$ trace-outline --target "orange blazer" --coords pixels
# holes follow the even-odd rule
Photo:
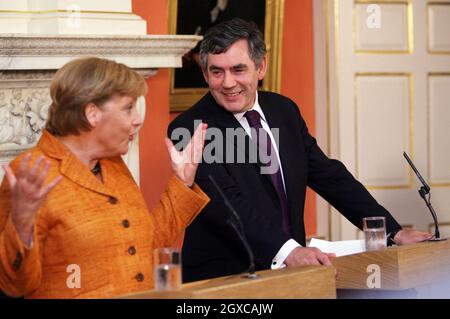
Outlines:
[[[36,147],[30,150],[32,163],[42,154],[52,163],[46,183],[61,175],[63,180],[51,191],[37,215],[32,247],[28,250],[19,238],[11,218],[10,187],[5,177],[0,189],[0,289],[10,296],[24,296],[28,298],[98,298],[118,296],[153,288],[153,250],[158,247],[170,246],[210,200],[195,184],[192,188],[187,187],[175,177],[171,179],[157,206],[149,213],[143,198],[128,169],[120,157],[100,160],[104,182],[97,179],[83,163],[51,134],[45,131]],[[12,169],[16,172],[24,153],[11,163]],[[74,280],[74,274],[79,274],[78,281]]]

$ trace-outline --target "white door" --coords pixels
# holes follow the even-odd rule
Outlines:
[[[327,4],[329,45],[329,87],[330,155],[343,161],[347,167],[369,190],[376,199],[393,214],[400,224],[428,231],[432,218],[418,192],[420,184],[403,157],[403,151],[407,152],[431,188],[431,200],[441,224],[441,235],[450,236],[450,25],[450,1],[399,0],[391,1],[379,1],[329,0]],[[356,228],[338,213],[334,211],[331,215],[331,239],[336,240],[354,239],[360,236]]]

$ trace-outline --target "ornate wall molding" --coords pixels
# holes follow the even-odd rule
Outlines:
[[[48,90],[52,78],[56,70],[36,70],[38,71],[30,70],[24,70],[4,71],[0,70],[0,96],[3,90],[20,89],[38,88],[44,88]],[[0,97],[0,105],[2,102],[2,98]]]
[[[192,48],[202,38],[198,36],[154,35],[134,36],[74,36],[60,35],[56,36],[38,35],[29,35],[11,34],[11,35],[0,35],[0,57],[18,57],[37,56],[42,55],[46,56],[91,55],[110,57],[119,56],[165,56],[169,55],[178,56],[182,55]]]
[[[34,145],[39,137],[45,124],[50,103],[51,103],[47,88],[24,88],[16,89],[4,89],[0,90],[0,157],[4,155],[2,151],[6,151],[10,155],[17,155],[14,153],[28,148]]]

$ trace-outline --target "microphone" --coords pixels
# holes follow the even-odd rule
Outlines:
[[[425,202],[427,207],[430,211],[435,225],[435,231],[434,238],[428,240],[431,241],[437,241],[446,240],[446,238],[440,238],[440,234],[439,229],[436,212],[435,212],[433,207],[432,207],[430,199],[431,197],[430,190],[431,190],[429,186],[425,181],[405,151],[403,154],[405,158],[415,173],[422,184],[423,185],[418,191],[421,197]],[[430,194],[427,199],[426,194],[427,196],[427,194]]]
[[[213,177],[209,174],[208,176],[214,186],[222,198],[225,204],[231,213],[233,218],[228,218],[227,222],[235,231],[243,244],[247,252],[249,259],[249,266],[247,274],[243,276],[247,278],[254,279],[259,276],[255,273],[255,264],[254,255],[252,250],[245,236],[243,228],[243,224],[240,217],[235,210],[226,196],[218,185]]]
[[[429,193],[430,192],[430,188],[421,175],[415,166],[412,161],[409,157],[406,152],[403,152],[403,154],[405,158],[415,173],[419,179],[423,186],[422,188],[421,186],[421,191],[424,192],[424,195]]]

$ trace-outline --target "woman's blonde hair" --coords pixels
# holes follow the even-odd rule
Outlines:
[[[46,129],[51,133],[58,136],[73,135],[79,135],[81,131],[88,131],[92,128],[85,115],[85,108],[89,103],[93,103],[100,107],[108,100],[115,95],[135,97],[146,95],[147,91],[147,86],[143,77],[133,70],[125,65],[114,61],[93,57],[87,57],[74,60],[66,64],[56,72],[51,84],[50,91],[52,102],[49,111]]]

